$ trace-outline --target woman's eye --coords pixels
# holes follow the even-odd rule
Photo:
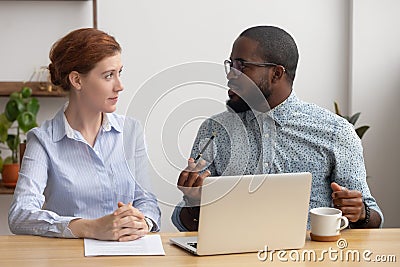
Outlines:
[[[113,74],[111,73],[108,74],[104,77],[107,79],[111,79],[113,76]]]

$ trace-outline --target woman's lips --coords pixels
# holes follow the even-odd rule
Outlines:
[[[116,103],[118,101],[118,97],[112,97],[114,98],[109,98],[109,100]]]

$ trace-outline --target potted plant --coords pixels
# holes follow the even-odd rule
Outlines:
[[[0,154],[0,170],[2,173],[3,184],[7,186],[15,186],[18,176],[19,167],[18,156],[18,152],[21,142],[21,136],[26,134],[31,129],[37,126],[36,117],[40,106],[38,100],[34,97],[32,97],[32,90],[28,87],[23,87],[19,92],[15,92],[10,95],[8,101],[5,106],[4,112],[0,114],[0,145],[1,150],[8,149],[11,151],[11,155],[3,159]]]
[[[340,113],[339,108],[337,102],[334,102],[335,113],[340,116],[344,118],[354,126],[357,121],[358,120],[361,113],[360,112],[356,113],[351,116],[343,115]],[[365,133],[370,127],[365,125],[366,126],[362,126],[355,128],[355,130],[360,139],[362,138]]]

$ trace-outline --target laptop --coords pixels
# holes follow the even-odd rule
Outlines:
[[[312,175],[307,172],[302,173],[291,173],[233,176],[209,177],[204,180],[202,191],[199,224],[197,236],[171,238],[170,242],[196,255],[210,255],[253,252],[264,250],[267,245],[267,250],[299,249],[303,247],[305,243]]]

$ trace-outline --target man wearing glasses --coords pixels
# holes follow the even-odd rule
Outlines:
[[[198,226],[200,191],[204,179],[208,176],[241,175],[269,173],[311,172],[313,177],[310,201],[310,208],[323,206],[327,207],[332,206],[342,210],[343,214],[349,219],[351,228],[367,228],[380,227],[383,222],[383,215],[371,193],[366,182],[366,176],[361,143],[351,124],[329,111],[312,104],[301,101],[296,95],[292,88],[299,56],[295,41],[285,30],[271,26],[257,26],[245,30],[234,42],[230,58],[224,62],[229,88],[228,92],[227,111],[216,115],[208,119],[201,125],[194,143],[187,168],[181,172],[177,183],[178,187],[184,194],[183,200],[176,206],[172,216],[173,223],[181,231],[196,231]],[[243,216],[242,211],[238,211],[238,216]]]

